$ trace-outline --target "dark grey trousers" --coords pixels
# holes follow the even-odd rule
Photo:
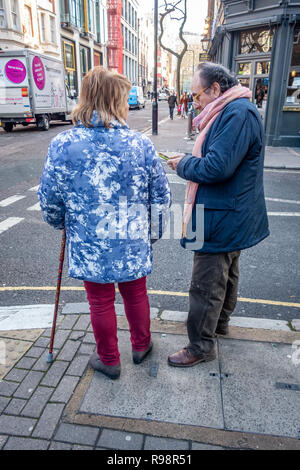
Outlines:
[[[189,294],[190,305],[187,323],[187,328],[189,340],[188,350],[193,354],[197,356],[202,354],[211,352],[215,347],[215,331],[218,323],[228,323],[231,315],[236,306],[237,300],[239,273],[239,263],[240,251],[236,251],[229,253],[216,253],[218,254],[196,252],[194,256],[194,261],[191,284]]]

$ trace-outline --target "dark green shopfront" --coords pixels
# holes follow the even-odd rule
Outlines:
[[[212,41],[209,53],[213,61],[221,63],[236,73],[239,77],[241,83],[249,87],[253,93],[253,101],[263,118],[266,135],[266,146],[281,146],[300,147],[300,0],[245,0],[241,1],[223,0],[218,12],[213,26]]]

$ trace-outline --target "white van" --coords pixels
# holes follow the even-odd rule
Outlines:
[[[70,95],[65,82],[65,76],[63,63],[59,60],[35,52],[27,49],[22,49],[18,50],[0,50],[0,123],[6,132],[11,132],[18,123],[26,126],[32,123],[36,124],[39,129],[47,131],[50,126],[50,120],[59,120],[66,121],[71,119],[70,115],[76,104],[76,100]]]
[[[128,102],[130,109],[136,108],[138,109],[145,108],[145,100],[142,87],[137,86],[133,86],[129,94],[129,98]]]

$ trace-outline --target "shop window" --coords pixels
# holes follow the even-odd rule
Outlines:
[[[272,30],[263,28],[259,28],[254,30],[248,30],[240,32],[239,54],[263,53],[267,53],[272,51],[273,40],[274,34]]]
[[[5,28],[7,27],[6,22],[5,12],[4,7],[4,0],[0,0],[0,26],[1,28]]]
[[[294,31],[291,64],[289,72],[288,85],[287,90],[286,105],[300,106],[300,24],[297,24]]]
[[[268,75],[270,71],[270,61],[264,61],[260,62],[257,62],[256,65],[256,74],[259,75]]]
[[[238,66],[238,75],[250,75],[251,73],[251,62],[246,62],[248,63],[239,63]]]

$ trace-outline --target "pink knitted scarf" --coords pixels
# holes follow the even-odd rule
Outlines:
[[[206,106],[200,114],[193,120],[193,125],[198,128],[200,132],[194,146],[192,155],[199,158],[202,158],[202,146],[206,136],[210,128],[225,106],[232,101],[239,98],[252,98],[252,93],[248,88],[244,87],[239,84],[231,88],[225,92],[218,98]],[[186,189],[185,202],[182,227],[182,233],[183,237],[186,237],[187,226],[191,217],[197,191],[199,185],[200,184],[188,181]]]

